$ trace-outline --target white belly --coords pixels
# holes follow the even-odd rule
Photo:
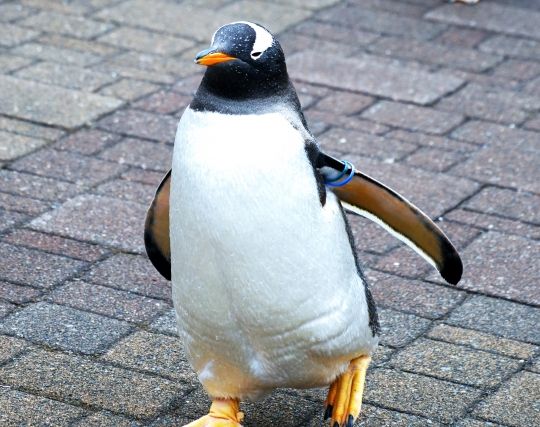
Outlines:
[[[171,235],[173,298],[187,353],[204,386],[212,396],[255,397],[275,387],[311,387],[328,383],[357,355],[369,353],[376,344],[370,329],[364,288],[356,269],[341,213],[334,195],[329,192],[326,206],[321,207],[312,168],[307,159],[302,138],[282,115],[277,114],[238,116],[194,112],[187,109],[180,123],[175,143],[171,197]]]

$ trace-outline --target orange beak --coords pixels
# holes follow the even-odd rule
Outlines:
[[[235,57],[226,54],[221,52],[217,52],[212,49],[208,49],[201,52],[196,56],[195,61],[198,64],[207,66],[211,66],[215,65],[219,63],[225,62],[236,59]]]

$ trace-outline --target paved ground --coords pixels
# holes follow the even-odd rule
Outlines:
[[[356,239],[380,309],[383,329],[382,344],[368,378],[363,426],[540,426],[539,310],[540,168],[540,2],[532,0],[485,0],[476,6],[451,5],[439,0],[276,1],[218,0],[154,1],[136,0],[27,0],[0,3],[0,382],[0,425],[178,426],[205,413],[208,402],[183,356],[173,323],[169,285],[152,268],[142,251],[142,221],[154,188],[169,165],[175,127],[198,82],[201,70],[192,63],[194,53],[205,47],[216,26],[240,18],[260,21],[279,34],[311,127],[326,150],[350,159],[360,168],[397,189],[438,220],[460,249],[466,266],[463,280],[457,288],[442,284],[426,263],[372,224],[352,218]],[[324,391],[278,391],[264,402],[246,405],[246,426],[320,426]]]

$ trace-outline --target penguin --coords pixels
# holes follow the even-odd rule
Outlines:
[[[191,427],[236,427],[242,425],[241,399],[257,399],[278,388],[308,388],[329,386],[323,417],[334,427],[351,427],[360,412],[366,371],[379,338],[377,311],[357,256],[344,210],[369,218],[410,246],[433,265],[450,284],[459,282],[463,266],[456,249],[440,229],[424,213],[394,191],[356,169],[350,162],[325,154],[309,130],[295,90],[288,76],[284,53],[277,39],[263,26],[250,22],[236,22],[220,27],[213,35],[210,48],[199,53],[194,62],[207,67],[195,96],[180,118],[174,145],[172,168],[159,186],[146,216],[145,245],[151,262],[164,277],[172,281],[172,294],[179,330],[188,359],[212,402],[209,414],[187,425]]]

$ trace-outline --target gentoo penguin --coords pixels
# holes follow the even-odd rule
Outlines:
[[[322,152],[306,124],[296,92],[288,76],[283,51],[274,36],[262,26],[249,22],[234,22],[216,30],[210,48],[198,54],[195,62],[208,67],[193,100],[181,117],[177,131],[171,170],[159,187],[146,218],[145,239],[148,255],[161,274],[172,281],[174,303],[180,332],[188,359],[213,402],[209,414],[189,424],[190,427],[217,426],[240,426],[243,416],[238,407],[241,399],[256,399],[280,387],[309,388],[330,385],[324,414],[332,426],[352,426],[360,411],[366,369],[378,342],[379,329],[376,308],[358,262],[343,208],[374,220],[416,250],[438,269],[447,282],[458,283],[463,268],[456,250],[438,227],[421,211],[392,190],[355,169],[349,162],[336,159]]]

